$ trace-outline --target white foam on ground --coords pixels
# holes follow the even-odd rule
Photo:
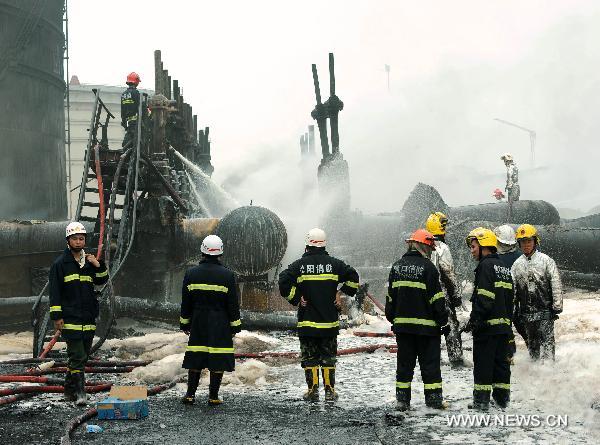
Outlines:
[[[150,333],[143,336],[120,339],[112,339],[106,340],[101,349],[107,350],[115,349],[114,353],[117,358],[126,360],[130,359],[149,360],[158,360],[171,355],[185,352],[185,348],[187,344],[188,338],[183,332],[169,333],[160,333]]]
[[[278,346],[281,342],[281,341],[273,337],[259,333],[243,330],[234,337],[234,348],[237,353],[249,353],[260,352],[272,349]]]

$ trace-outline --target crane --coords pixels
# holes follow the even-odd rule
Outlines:
[[[517,124],[498,118],[494,118],[494,120],[507,125],[515,127],[524,131],[528,133],[530,138],[531,160],[533,166],[535,162],[535,154],[536,132],[533,130],[529,129]]]

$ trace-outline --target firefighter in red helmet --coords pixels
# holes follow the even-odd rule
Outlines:
[[[137,87],[141,81],[140,77],[136,72],[132,72],[127,76],[126,83],[128,87],[121,95],[121,124],[126,132],[122,144],[123,148],[128,148],[129,145],[133,145],[136,135],[140,98],[140,94]]]

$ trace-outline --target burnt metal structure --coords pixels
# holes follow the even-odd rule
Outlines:
[[[0,218],[39,219],[59,220],[67,217],[67,194],[66,185],[64,99],[65,85],[63,73],[63,50],[65,44],[63,30],[63,0],[0,0],[0,144],[3,160],[0,164]]]
[[[316,105],[310,116],[317,121],[322,151],[322,157],[317,174],[320,194],[327,212],[324,216],[324,223],[326,227],[336,226],[341,227],[343,221],[348,215],[350,207],[350,191],[348,163],[344,159],[339,147],[339,135],[338,116],[343,107],[343,103],[336,94],[335,87],[335,80],[334,57],[333,53],[329,53],[330,97],[322,104],[319,80],[316,65],[312,64],[312,71]],[[331,134],[331,152],[330,152],[327,127],[327,120],[329,118]]]

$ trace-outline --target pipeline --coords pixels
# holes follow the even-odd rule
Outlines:
[[[71,437],[75,429],[86,421],[91,419],[98,415],[97,409],[93,408],[88,410],[81,415],[71,420],[67,426],[65,430],[65,434],[61,438],[61,445],[71,445]],[[148,396],[152,396],[171,388],[175,386],[176,382],[169,382],[171,383],[156,386],[148,390]]]

